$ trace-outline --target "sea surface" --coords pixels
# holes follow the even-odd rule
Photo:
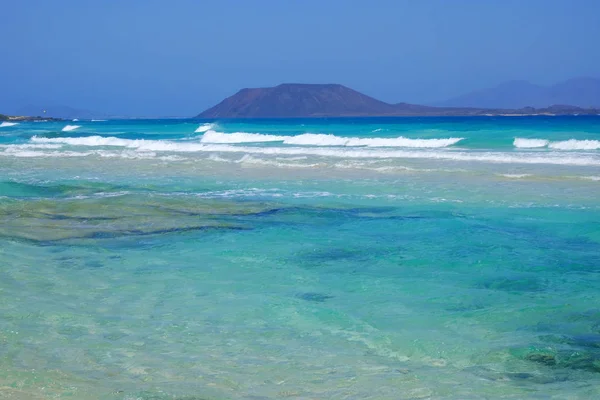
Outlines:
[[[0,123],[0,399],[63,399],[176,400],[255,399],[600,399],[600,117],[547,117],[526,117],[312,119],[221,121],[177,120],[126,120]]]

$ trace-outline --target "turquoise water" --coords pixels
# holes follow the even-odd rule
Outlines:
[[[507,117],[503,118],[391,118],[367,119],[216,121],[159,120],[36,122],[0,126],[0,398],[31,399],[497,399],[589,399],[600,397],[600,117]]]

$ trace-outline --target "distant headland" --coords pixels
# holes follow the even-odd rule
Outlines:
[[[12,116],[1,114],[0,115],[0,121],[19,122],[42,121],[63,121],[63,119],[61,118],[48,117],[36,116]]]
[[[563,105],[555,105],[544,108],[527,107],[516,109],[481,108],[465,107],[438,107],[403,103],[389,104],[339,84],[301,84],[285,83],[274,87],[260,88],[245,88],[214,106],[198,114],[196,118],[291,118],[314,117],[363,117],[386,116],[518,116],[541,115],[600,115],[600,109]]]

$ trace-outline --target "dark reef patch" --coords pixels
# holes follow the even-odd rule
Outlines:
[[[500,277],[492,278],[479,282],[475,287],[482,289],[496,290],[510,292],[540,292],[546,290],[546,285],[545,281],[539,278],[528,276],[509,276],[505,277]]]
[[[554,345],[545,347],[532,346],[527,348],[519,348],[511,349],[511,354],[518,358],[555,369],[572,370],[584,370],[590,372],[600,373],[600,351],[593,346],[589,349],[588,342],[584,342],[584,346],[567,342],[562,343],[558,340]]]
[[[333,298],[335,296],[328,295],[323,293],[313,292],[306,292],[304,293],[300,293],[295,296],[298,298],[306,301],[317,302],[322,303],[328,300]]]

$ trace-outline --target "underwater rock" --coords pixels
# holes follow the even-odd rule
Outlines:
[[[537,292],[545,290],[545,284],[539,279],[532,277],[501,277],[492,279],[481,282],[478,285],[479,288],[496,290],[511,292]]]
[[[582,312],[573,312],[566,315],[565,320],[573,322],[586,321],[596,321],[596,322],[600,328],[600,309],[592,309]]]
[[[548,353],[543,353],[539,352],[541,353],[531,353],[526,356],[525,355],[525,359],[531,361],[549,366],[553,366],[556,365],[556,357],[554,354]]]
[[[561,367],[579,370],[584,370],[592,372],[600,372],[600,358],[596,355],[590,353],[578,352],[565,352],[561,354],[559,365]]]
[[[577,346],[597,348],[600,349],[600,334],[588,334],[584,335],[577,335],[572,337],[572,344]]]
[[[334,297],[334,296],[316,292],[308,292],[304,293],[300,293],[295,296],[303,300],[315,302],[324,302]]]
[[[595,348],[600,349],[600,334],[584,334],[582,335],[576,335],[572,336],[562,335],[545,335],[540,337],[541,340],[552,343],[566,345],[583,348]]]
[[[513,381],[518,383],[522,382],[542,384],[549,384],[568,380],[568,376],[564,374],[558,374],[546,375],[527,372],[517,372],[495,371],[486,367],[476,366],[464,370],[484,379],[494,381]]]
[[[104,338],[111,341],[115,341],[127,336],[127,334],[122,332],[111,332],[103,335]]]
[[[551,375],[553,376],[528,373],[519,372],[517,373],[505,373],[505,375],[508,379],[516,381],[525,381],[540,384],[549,384],[558,382],[562,382],[568,380],[568,377],[559,375]]]
[[[86,267],[91,268],[99,268],[103,267],[104,264],[102,262],[98,261],[86,261],[85,264]]]
[[[600,372],[600,352],[581,350],[572,350],[564,349],[558,350],[543,348],[530,347],[525,349],[512,349],[511,352],[516,357],[529,361],[555,368],[564,369],[585,370],[593,372]]]
[[[541,364],[548,366],[555,366],[557,363],[557,353],[553,349],[545,348],[540,348],[534,346],[526,348],[515,348],[510,350],[510,353],[514,356],[522,359]]]
[[[327,248],[323,249],[314,250],[300,255],[305,261],[309,261],[317,263],[329,262],[333,262],[354,259],[366,259],[369,253],[366,250],[364,251],[356,249],[334,248]]]
[[[468,312],[484,310],[487,306],[483,304],[477,303],[460,303],[458,304],[449,306],[444,309],[451,312]]]

